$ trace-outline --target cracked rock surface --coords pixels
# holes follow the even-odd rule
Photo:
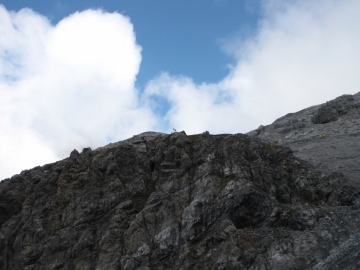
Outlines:
[[[271,126],[263,127],[247,135],[211,135],[207,132],[190,136],[180,133],[166,134],[151,132],[137,135],[130,139],[93,150],[86,148],[80,153],[74,150],[67,159],[28,170],[0,182],[0,269],[75,269],[280,269],[360,269],[360,185],[356,178],[358,167],[344,162],[344,170],[332,170],[325,166],[331,160],[325,155],[312,154],[320,151],[311,148],[331,137],[332,143],[320,146],[329,156],[335,148],[327,149],[326,145],[337,147],[339,160],[359,162],[358,157],[343,156],[355,154],[346,150],[348,139],[357,137],[358,95],[341,97],[333,103],[312,107],[301,112],[279,119]],[[335,123],[346,139],[344,143],[336,133],[327,132]],[[358,147],[355,138],[353,142]]]
[[[360,92],[354,95],[344,95],[326,103],[308,108],[295,113],[292,113],[278,119],[273,124],[266,126],[261,126],[257,129],[247,134],[249,135],[273,143],[289,147],[293,150],[295,156],[308,161],[317,166],[325,170],[338,171],[353,179],[360,181]]]

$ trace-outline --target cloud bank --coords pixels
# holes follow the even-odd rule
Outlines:
[[[223,49],[235,58],[236,64],[230,68],[228,76],[216,84],[196,84],[189,78],[164,73],[150,82],[145,91],[149,99],[160,96],[166,99],[171,105],[165,116],[167,125],[195,133],[207,130],[213,133],[229,133],[246,132],[256,128],[261,124],[269,124],[282,115],[324,102],[346,93],[353,94],[360,91],[360,38],[358,9],[360,11],[360,2],[355,0],[338,1],[334,0],[318,1],[264,1],[263,18],[259,23],[257,33],[250,37],[237,37],[223,41]],[[153,109],[160,105],[152,103]]]
[[[137,91],[134,86],[141,60],[141,47],[136,44],[134,30],[129,18],[117,13],[107,13],[100,10],[90,10],[76,13],[64,19],[54,26],[44,17],[28,9],[23,9],[16,13],[8,11],[0,5],[0,97],[0,133],[1,152],[0,157],[0,178],[7,177],[19,172],[23,169],[50,162],[67,156],[72,149],[76,148],[80,150],[84,147],[96,147],[131,136],[140,132],[153,128],[155,121],[152,112],[139,104]]]
[[[141,48],[136,42],[134,30],[129,18],[117,13],[109,13],[99,10],[89,10],[76,13],[53,25],[44,17],[28,9],[10,12],[0,5],[0,134],[0,180],[26,169],[63,158],[74,148],[79,150],[89,146],[93,148],[149,130],[169,132],[173,127],[191,134],[208,130],[212,133],[228,133],[246,132],[263,124],[269,124],[278,117],[334,98],[345,93],[353,94],[360,91],[360,34],[358,30],[360,2],[356,0],[282,1],[263,1],[262,18],[259,22],[257,31],[253,36],[229,38],[222,41],[223,50],[232,55],[235,61],[226,77],[217,83],[207,83],[197,84],[190,78],[165,72],[148,83],[145,89],[136,89],[134,85],[141,62]]]

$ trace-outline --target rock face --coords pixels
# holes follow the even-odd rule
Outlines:
[[[354,95],[344,95],[337,98],[324,104],[311,107],[295,113],[289,114],[276,120],[273,124],[264,127],[260,126],[258,129],[248,133],[248,135],[276,144],[289,147],[293,150],[295,156],[308,161],[317,166],[325,170],[335,170],[341,172],[350,178],[360,181],[360,92]]]
[[[280,125],[264,127],[247,135],[211,135],[207,132],[197,135],[149,133],[140,134],[131,139],[94,150],[87,148],[80,153],[74,150],[67,159],[23,172],[0,182],[0,269],[224,269],[358,269],[360,265],[360,183],[350,176],[356,174],[356,167],[347,177],[343,173],[322,168],[294,156],[291,149],[278,144],[287,144],[289,138],[296,138],[298,134],[286,138],[292,131],[293,125],[287,130],[286,118],[274,122]],[[346,112],[324,105],[310,108],[305,122],[316,135],[318,125],[327,125],[347,119],[356,109],[357,96],[352,96],[353,109]],[[329,136],[323,127],[324,136],[317,136],[312,143],[321,142]],[[270,141],[277,140],[277,144],[268,143],[254,137],[264,137]],[[301,155],[300,148],[294,148],[295,155]],[[352,135],[352,127],[346,130]]]

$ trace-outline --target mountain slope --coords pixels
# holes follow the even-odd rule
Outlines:
[[[297,145],[296,136],[284,137],[291,133],[297,122],[286,131],[289,121],[287,116],[273,123],[280,125],[264,127],[247,135],[211,135],[207,132],[197,135],[186,136],[182,133],[165,134],[149,132],[138,135],[133,138],[94,150],[87,148],[80,153],[74,150],[67,159],[23,172],[0,183],[0,269],[255,269],[356,269],[360,267],[360,227],[360,184],[350,176],[356,175],[356,168],[347,176],[340,172],[319,167],[308,158],[309,162],[294,156],[290,148],[266,142],[252,136],[291,145],[289,138]],[[326,131],[329,123],[319,124],[307,122],[305,128],[314,128],[313,135],[320,126]],[[309,121],[322,107],[318,106],[309,109]],[[322,142],[324,136],[308,137],[313,143]],[[352,116],[348,109],[347,114],[338,115],[336,121]],[[301,155],[302,147],[293,148],[296,156]],[[356,95],[352,106],[357,110]],[[338,143],[339,148],[348,145]],[[318,161],[324,162],[319,154]]]
[[[360,171],[360,92],[354,95],[344,95],[326,103],[308,108],[295,113],[289,114],[276,120],[273,124],[266,126],[261,126],[256,130],[247,134],[249,135],[273,143],[290,147],[296,156],[300,158],[308,161],[324,169],[336,170],[341,172],[351,178],[359,181]]]

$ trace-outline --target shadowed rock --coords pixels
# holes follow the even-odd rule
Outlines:
[[[344,101],[342,96],[335,107],[339,115],[337,120],[323,124],[316,124],[311,120],[320,107],[316,106],[280,119],[271,126],[263,127],[251,133],[253,137],[241,134],[229,135],[211,135],[207,132],[189,136],[176,132],[170,135],[149,132],[94,150],[87,148],[80,153],[74,150],[67,159],[23,172],[0,182],[0,269],[226,269],[357,269],[360,265],[359,227],[360,213],[360,187],[358,182],[338,171],[319,169],[309,157],[307,162],[298,158],[302,150],[291,145],[306,135],[306,142],[314,147],[330,136],[334,145],[344,147],[339,138],[327,132],[328,126],[341,121],[354,121],[356,114],[358,96],[351,101]],[[350,134],[357,134],[352,122]],[[277,144],[262,141],[258,138],[264,138]],[[293,149],[279,145],[288,143]],[[299,130],[307,133],[299,137]],[[352,169],[350,176],[357,171]]]

